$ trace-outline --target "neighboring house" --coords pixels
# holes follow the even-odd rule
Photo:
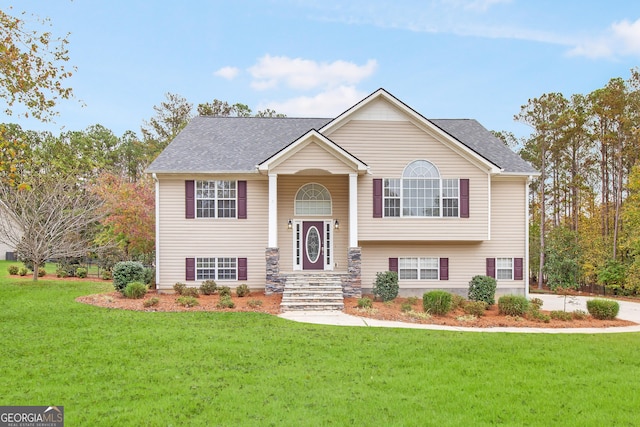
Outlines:
[[[471,277],[486,274],[497,278],[497,294],[527,294],[528,238],[528,189],[530,180],[539,173],[474,120],[433,120],[427,119],[381,88],[334,119],[230,117],[195,117],[147,169],[156,179],[156,205],[157,288],[169,292],[177,281],[198,287],[206,278],[234,288],[242,283],[271,292],[281,292],[293,277],[319,271],[341,277],[344,296],[357,296],[371,291],[377,272],[398,271],[401,295],[419,295],[435,288],[466,295]]]
[[[16,261],[17,257],[15,246],[11,242],[15,241],[16,236],[20,236],[17,226],[8,212],[6,212],[4,203],[0,199],[0,260]]]

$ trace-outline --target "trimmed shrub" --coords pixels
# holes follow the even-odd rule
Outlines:
[[[19,270],[18,274],[21,276],[26,276],[28,272],[27,268],[25,267],[21,267]]]
[[[144,297],[147,291],[147,286],[142,282],[136,281],[138,282],[132,282],[128,284],[123,290],[123,294],[126,298],[133,299],[139,299]]]
[[[464,308],[465,304],[467,303],[466,299],[462,296],[457,294],[452,294],[452,310],[454,310],[460,308]]]
[[[222,297],[226,296],[231,297],[231,290],[229,286],[223,286],[217,289],[220,296],[221,297]]]
[[[387,271],[385,272],[380,272],[376,273],[376,279],[373,286],[373,291],[374,297],[378,297],[384,301],[391,301],[398,296],[399,289],[397,272]]]
[[[259,307],[263,305],[263,301],[258,299],[252,299],[248,301],[247,305],[250,307],[254,308]]]
[[[76,277],[82,278],[86,278],[88,274],[88,273],[87,269],[82,267],[78,267],[75,272]]]
[[[44,277],[46,275],[46,271],[44,266],[41,266],[38,270],[38,277]]]
[[[186,287],[187,287],[186,284],[179,282],[178,282],[174,284],[173,289],[176,294],[181,295]]]
[[[469,301],[464,305],[463,309],[465,313],[478,317],[484,316],[485,312],[487,308],[487,304],[483,301]]]
[[[188,308],[198,306],[199,304],[198,300],[196,298],[189,296],[181,296],[176,299],[176,303],[180,305]]]
[[[8,273],[11,275],[16,275],[19,273],[20,267],[17,265],[9,265],[7,269]]]
[[[361,297],[363,298],[359,298],[357,302],[357,307],[360,308],[372,308],[373,306],[372,300],[371,299],[366,297]]]
[[[192,287],[185,287],[182,291],[180,295],[185,296],[196,298],[200,297],[199,296],[199,292],[198,288]]]
[[[587,309],[590,315],[596,319],[603,320],[610,320],[615,319],[619,311],[619,304],[617,301],[602,299],[593,299],[587,301]]]
[[[214,295],[217,289],[217,285],[215,281],[213,280],[207,280],[203,281],[200,287],[200,292],[204,295]]]
[[[526,297],[518,295],[504,295],[499,298],[498,303],[499,313],[504,315],[515,316],[523,316],[527,311],[529,307],[529,302]]]
[[[64,278],[68,277],[68,273],[66,269],[61,268],[57,268],[56,271],[56,277],[60,278]]]
[[[238,297],[242,297],[250,295],[250,291],[249,287],[245,284],[240,284],[236,289],[236,294]]]
[[[495,294],[497,283],[495,279],[491,277],[483,275],[475,275],[469,283],[468,299],[472,301],[484,301],[489,306],[495,304]]]
[[[146,308],[157,306],[159,304],[160,300],[158,297],[153,297],[144,301],[143,306]]]
[[[221,297],[217,304],[217,308],[234,308],[235,304],[232,300],[230,295],[226,295]]]
[[[573,315],[572,313],[559,310],[555,310],[550,312],[550,318],[553,319],[564,321],[569,321],[573,320]]]
[[[122,292],[127,285],[132,282],[144,282],[144,267],[142,263],[133,261],[123,261],[115,264],[113,271],[113,284],[116,291]]]
[[[438,290],[428,292],[423,295],[423,307],[425,312],[435,315],[444,315],[451,311],[452,303],[452,296],[449,292]]]

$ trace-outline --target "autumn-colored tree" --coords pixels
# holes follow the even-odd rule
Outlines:
[[[126,178],[109,173],[102,174],[93,190],[104,202],[104,217],[102,224],[104,228],[99,237],[101,243],[113,242],[125,253],[128,258],[149,256],[154,250],[155,244],[155,202],[153,181],[149,176],[144,176],[135,182],[131,182]]]
[[[148,151],[154,154],[150,155],[152,160],[169,144],[188,123],[192,117],[192,109],[193,105],[180,95],[169,93],[165,93],[166,100],[153,108],[156,113],[148,122],[146,120],[141,128],[144,142],[147,146]]]
[[[17,17],[0,10],[0,97],[6,102],[5,114],[12,115],[16,106],[20,105],[27,110],[19,114],[26,116],[31,116],[43,121],[50,121],[56,114],[54,109],[59,100],[72,97],[72,89],[64,84],[73,73],[66,65],[69,60],[68,51],[68,36],[56,37],[49,31],[27,28],[26,12]],[[51,26],[50,19],[41,19],[33,17],[43,27]]]

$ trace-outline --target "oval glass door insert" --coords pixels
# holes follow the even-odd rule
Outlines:
[[[307,259],[312,263],[316,263],[320,255],[320,235],[318,230],[314,225],[308,229],[306,237],[306,251]]]

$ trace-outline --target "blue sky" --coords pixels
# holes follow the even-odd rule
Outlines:
[[[293,117],[334,117],[381,86],[428,118],[477,118],[487,129],[512,131],[518,136],[528,136],[529,128],[512,120],[528,99],[552,92],[585,94],[602,87],[613,77],[629,78],[630,70],[640,64],[640,2],[624,0],[393,0],[270,0],[260,1],[42,0],[0,1],[1,10],[25,11],[50,18],[54,35],[69,33],[70,63],[78,68],[70,82],[77,100],[61,102],[55,123],[41,124],[36,121],[0,115],[0,122],[15,122],[30,130],[81,130],[93,124],[101,124],[120,136],[128,129],[140,133],[140,125],[154,115],[153,106],[163,101],[167,92],[179,94],[195,105],[216,99],[247,104],[255,111],[270,108]]]

